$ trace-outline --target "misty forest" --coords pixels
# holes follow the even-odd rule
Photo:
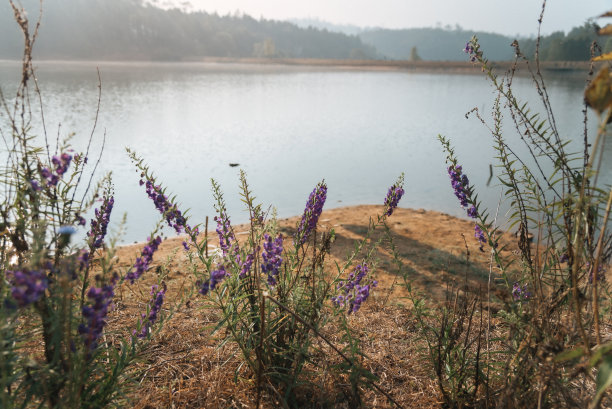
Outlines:
[[[509,46],[515,38],[491,33],[473,32],[460,27],[420,28],[397,30],[373,28],[362,29],[356,34],[348,35],[336,30],[333,25],[323,25],[305,20],[293,23],[256,18],[238,12],[222,16],[203,12],[186,13],[178,9],[164,10],[145,4],[140,0],[56,0],[45,3],[38,44],[34,51],[34,57],[47,59],[191,61],[204,57],[263,58],[375,59],[408,60],[411,56],[411,51],[415,46],[421,59],[436,61],[455,61],[464,59],[461,52],[467,39],[476,34],[483,47],[490,50],[489,60],[511,60],[515,55]],[[541,38],[540,59],[545,60],[576,61],[590,58],[590,43],[595,40],[608,51],[612,51],[612,42],[598,36],[591,23],[580,27],[568,28],[567,33],[556,32]],[[3,2],[0,9],[0,58],[8,59],[20,58],[22,50],[21,33],[13,18],[8,2]],[[526,57],[533,58],[536,44],[535,38],[524,38],[520,43]],[[24,2],[32,12],[38,10],[38,2],[30,0]]]

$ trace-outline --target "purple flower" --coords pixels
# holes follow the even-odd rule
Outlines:
[[[12,297],[17,303],[18,307],[24,307],[37,301],[44,293],[48,286],[48,278],[43,272],[36,270],[31,270],[23,269],[25,270],[7,271],[6,275],[11,285],[11,293]]]
[[[92,287],[88,290],[87,297],[89,301],[88,305],[84,305],[82,309],[82,314],[84,322],[79,325],[78,331],[82,338],[87,349],[94,350],[98,345],[98,339],[102,334],[104,327],[107,323],[106,318],[110,308],[114,294],[114,288],[119,276],[115,274],[110,283],[101,287]]]
[[[42,188],[37,180],[33,179],[29,181],[30,182],[32,189],[37,192],[42,190]]]
[[[52,161],[52,163],[55,167],[55,171],[58,176],[62,176],[67,170],[69,165],[72,159],[72,156],[67,153],[62,153],[59,157],[57,156],[53,156]]]
[[[147,270],[153,258],[153,255],[158,248],[161,243],[162,239],[158,236],[153,239],[149,239],[148,243],[143,249],[141,253],[141,257],[137,258],[133,267],[126,275],[126,279],[132,284],[144,274]]]
[[[81,226],[85,226],[86,224],[86,219],[83,217],[77,214],[76,217],[77,225]]]
[[[216,231],[218,235],[221,249],[224,259],[228,254],[234,244],[234,252],[235,256],[238,252],[238,245],[231,226],[229,217],[223,208],[219,213],[214,219],[217,223]]]
[[[207,295],[209,291],[214,290],[219,283],[226,277],[230,275],[227,273],[224,266],[220,265],[217,269],[212,271],[210,275],[210,278],[203,283],[199,291],[203,295]]]
[[[170,227],[174,228],[177,234],[182,232],[185,229],[190,230],[185,218],[181,211],[178,208],[176,204],[172,203],[168,197],[163,192],[160,186],[157,186],[150,180],[143,181],[142,178],[139,183],[145,186],[147,194],[154,204],[156,208],[164,217],[167,223]]]
[[[355,288],[355,296],[352,301],[351,308],[350,312],[355,313],[358,311],[362,303],[369,297],[371,285],[376,286],[378,282],[374,281],[372,283],[364,286],[356,285]]]
[[[87,250],[83,249],[82,249],[78,257],[79,266],[79,270],[82,271],[86,269],[89,265],[90,258],[90,254]]]
[[[151,296],[151,300],[149,306],[149,311],[148,315],[143,313],[141,316],[140,325],[142,325],[141,332],[136,336],[139,338],[143,338],[147,336],[149,332],[150,328],[156,321],[159,313],[163,304],[165,294],[166,290],[166,287],[160,290],[158,285],[153,285],[150,292]]]
[[[385,199],[384,204],[386,210],[384,215],[391,216],[394,210],[397,206],[400,200],[404,193],[404,189],[400,186],[393,185],[389,189],[387,195]]]
[[[369,269],[366,263],[356,266],[354,272],[350,273],[348,279],[345,281],[340,281],[337,287],[339,295],[332,297],[331,299],[333,303],[342,308],[348,305],[348,313],[355,313],[360,309],[361,305],[369,296],[371,288],[376,287],[377,285],[377,281],[366,278]]]
[[[466,42],[466,45],[463,51],[466,53],[471,55],[474,51],[474,47],[472,45],[470,41]]]
[[[465,208],[468,206],[469,195],[470,195],[469,181],[466,175],[462,173],[462,167],[458,165],[452,165],[448,168],[448,172],[455,195],[459,200],[462,207]]]
[[[43,167],[40,172],[42,177],[46,179],[48,179],[50,178],[52,174],[48,167]]]
[[[67,153],[63,153],[59,156],[53,156],[51,160],[51,164],[53,165],[53,170],[48,167],[43,167],[39,170],[41,175],[46,181],[47,187],[56,186],[60,179],[66,172],[69,166],[72,159],[72,156]]]
[[[90,231],[86,234],[90,239],[90,247],[92,252],[102,246],[106,235],[111,213],[114,205],[114,196],[105,196],[102,205],[99,209],[95,209],[95,218],[90,221]]]
[[[484,244],[486,244],[486,239],[482,230],[479,225],[476,224],[475,227],[475,235],[474,233],[475,238],[479,241],[480,245],[479,249],[481,250],[479,251],[484,251]]]
[[[283,238],[281,234],[273,241],[271,236],[265,233],[263,246],[264,250],[262,254],[263,262],[261,268],[262,272],[268,274],[268,284],[271,286],[275,286],[277,282],[276,279],[283,260],[281,256],[283,251]]]
[[[237,256],[237,260],[238,264],[240,267],[240,272],[239,277],[242,278],[246,277],[246,276],[250,270],[255,258],[254,253],[249,253],[251,254],[248,254],[245,261],[241,263],[239,256]],[[259,252],[259,247],[255,250],[255,252]]]
[[[527,285],[525,285],[521,286],[519,282],[515,282],[513,286],[512,293],[512,295],[515,301],[527,300],[531,297],[531,293],[527,290]]]
[[[310,195],[305,208],[300,224],[294,237],[294,242],[298,245],[304,244],[308,239],[310,234],[316,227],[319,218],[326,200],[327,187],[323,180],[315,188]]]
[[[464,209],[467,208],[472,199],[471,198],[472,191],[469,185],[469,180],[467,176],[462,173],[462,166],[458,165],[452,165],[448,167],[448,172],[455,195]],[[483,231],[476,223],[474,228],[475,232],[474,235],[479,242],[479,250],[484,251],[484,245],[487,242]],[[477,219],[479,216],[478,211],[475,205],[471,205],[467,210],[467,214],[470,218]]]
[[[479,50],[479,45],[476,38],[474,37],[469,41],[467,42],[465,47],[463,51],[467,54],[469,55],[471,63],[472,62],[477,62],[478,60],[482,55],[482,51]]]

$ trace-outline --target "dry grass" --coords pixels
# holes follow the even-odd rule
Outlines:
[[[241,361],[240,352],[232,343],[222,343],[225,336],[223,329],[210,335],[220,316],[205,297],[197,295],[182,304],[180,298],[185,289],[193,288],[193,281],[186,269],[186,259],[180,247],[181,239],[176,237],[163,243],[155,258],[160,262],[175,254],[168,266],[171,274],[165,279],[168,286],[166,306],[181,304],[174,314],[145,350],[131,375],[134,382],[126,397],[135,408],[255,408],[255,377]],[[441,401],[423,351],[425,346],[418,336],[416,325],[406,291],[396,273],[389,252],[382,249],[378,254],[380,262],[375,273],[379,286],[363,308],[349,320],[366,356],[362,364],[378,377],[378,385],[405,408],[427,408],[440,406]],[[433,303],[444,300],[445,285],[454,280],[476,290],[485,288],[488,275],[488,255],[480,252],[473,238],[473,223],[435,212],[420,210],[398,209],[389,221],[400,254],[403,258],[415,287],[428,296]],[[351,408],[349,381],[328,369],[342,361],[325,343],[320,341],[305,372],[309,383],[297,391],[301,407]],[[369,216],[381,211],[380,206],[358,206],[325,211],[320,220],[321,228],[335,228],[337,237],[332,250],[332,259],[342,261],[353,247],[355,240],[365,235]],[[110,331],[124,332],[135,325],[149,298],[149,290],[154,278],[150,272],[147,278],[120,294],[109,324]],[[393,406],[381,393],[370,389],[362,391],[363,405],[369,408],[384,408]],[[263,408],[281,407],[278,392],[269,387],[264,392]],[[129,246],[118,250],[120,264],[127,266],[139,250],[139,246]],[[332,323],[323,329],[323,334],[337,345],[343,346]],[[298,219],[279,220],[279,226],[286,235],[290,235]],[[237,226],[236,232],[244,231],[246,226]],[[509,251],[514,249],[509,236]],[[211,233],[211,243],[217,242]],[[465,251],[470,253],[468,262]]]

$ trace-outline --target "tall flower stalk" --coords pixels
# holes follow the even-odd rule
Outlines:
[[[315,230],[324,205],[327,197],[327,186],[324,181],[321,181],[314,189],[311,193],[306,203],[306,206],[301,220],[294,237],[294,242],[296,246],[301,246],[307,241],[311,233]]]

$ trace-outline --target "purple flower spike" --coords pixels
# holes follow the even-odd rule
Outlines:
[[[179,234],[184,230],[190,230],[185,218],[181,211],[178,208],[176,204],[172,203],[169,199],[163,192],[160,186],[156,186],[150,179],[145,181],[141,179],[139,183],[141,185],[145,185],[147,194],[154,204],[156,208],[165,218],[168,225],[175,229],[176,233]]]
[[[56,186],[60,179],[66,172],[72,160],[72,156],[67,153],[63,153],[59,156],[53,156],[51,160],[51,164],[53,165],[53,170],[48,167],[43,167],[39,170],[41,175],[45,180],[48,187]]]
[[[479,246],[480,251],[484,251],[484,244],[486,244],[486,239],[484,235],[484,233],[480,227],[481,226],[475,225],[475,238],[478,239],[478,240],[480,244],[480,248]]]
[[[239,277],[242,278],[246,277],[251,268],[252,265],[254,261],[255,257],[253,253],[247,255],[245,262],[243,263],[238,260],[238,263],[240,267],[240,272]],[[259,250],[259,246],[256,251],[258,252]]]
[[[386,209],[384,214],[387,216],[391,216],[391,215],[397,206],[400,200],[404,194],[404,189],[400,186],[393,185],[389,189],[386,197],[384,203],[385,209]]]
[[[48,280],[46,276],[43,272],[35,270],[27,270],[12,271],[7,271],[6,274],[8,279],[12,286],[11,289],[11,294],[19,307],[24,307],[37,301],[44,293],[48,286]]]
[[[276,279],[283,260],[281,256],[283,251],[283,238],[281,234],[273,241],[271,236],[265,233],[263,246],[264,250],[262,254],[263,262],[261,268],[262,272],[268,274],[268,284],[271,286],[275,286],[277,282]]]
[[[479,50],[479,45],[475,37],[473,37],[472,40],[468,41],[463,51],[470,56],[469,57],[469,58],[472,63],[477,62],[478,60],[482,55],[482,51]]]
[[[465,208],[468,206],[468,201],[470,192],[469,185],[469,181],[466,175],[462,174],[462,167],[453,165],[448,168],[448,172],[455,195],[459,200],[462,207]]]
[[[295,245],[303,245],[308,239],[310,234],[316,227],[319,218],[326,200],[327,188],[326,184],[322,180],[315,188],[310,195],[305,208],[301,221],[294,238]]]
[[[144,274],[148,270],[149,266],[153,259],[153,255],[158,248],[161,243],[161,237],[157,236],[156,238],[150,239],[148,244],[144,247],[141,253],[141,257],[137,258],[133,267],[126,275],[126,279],[132,284]]]
[[[214,290],[218,284],[222,281],[230,274],[226,272],[224,265],[220,265],[217,269],[212,271],[210,275],[210,279],[203,283],[199,291],[203,295],[207,295],[209,291]]]
[[[331,299],[334,304],[342,308],[348,305],[348,313],[356,313],[360,308],[363,302],[365,302],[369,296],[372,288],[377,286],[377,281],[366,278],[369,269],[366,263],[356,266],[354,272],[350,273],[348,279],[345,281],[340,281],[337,288],[339,295],[332,297]]]
[[[370,284],[363,286],[357,285],[355,288],[355,295],[352,301],[352,306],[350,312],[355,313],[358,311],[364,301],[366,301],[369,296],[370,292],[370,287],[378,285],[375,280],[370,286]]]
[[[149,332],[151,327],[156,321],[159,313],[163,304],[166,288],[159,290],[158,285],[153,285],[151,289],[151,300],[149,306],[149,315],[141,314],[141,318],[140,322],[142,327],[141,332],[136,336],[139,338],[143,338],[147,336]],[[145,325],[142,325],[143,321]]]
[[[88,290],[87,297],[91,303],[82,307],[82,315],[85,322],[79,325],[78,331],[82,338],[86,348],[91,351],[95,349],[98,345],[98,340],[102,334],[104,328],[107,322],[106,317],[110,309],[112,303],[112,299],[114,295],[114,288],[119,276],[115,274],[110,283],[101,287],[92,287]]]
[[[107,229],[110,219],[110,215],[114,205],[114,196],[109,196],[104,198],[102,206],[98,209],[95,209],[95,218],[90,221],[90,231],[86,234],[89,238],[92,252],[102,246],[104,242],[104,239],[107,233]]]
[[[42,190],[42,188],[37,180],[33,179],[29,181],[30,182],[32,189],[37,192]]]
[[[515,301],[525,301],[531,298],[531,294],[527,289],[527,285],[525,285],[521,286],[519,282],[515,282],[513,286],[512,293],[512,295]]]
[[[223,209],[217,217],[216,215],[214,219],[217,223],[217,227],[216,231],[218,235],[220,244],[224,259],[228,254],[233,245],[234,247],[234,254],[238,254],[238,245],[231,226],[229,217]]]

